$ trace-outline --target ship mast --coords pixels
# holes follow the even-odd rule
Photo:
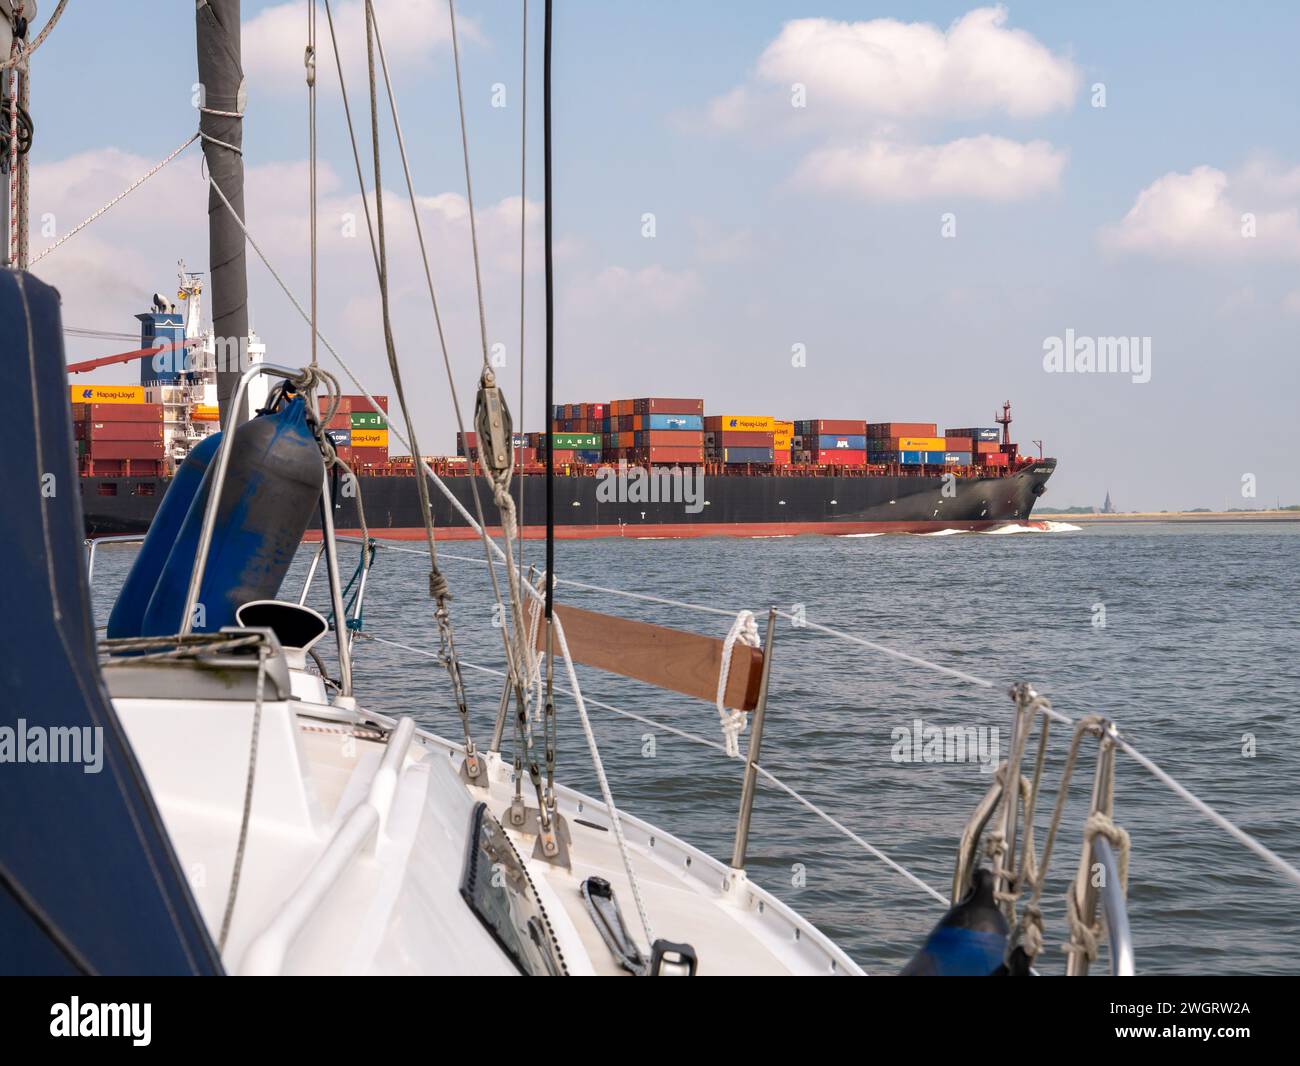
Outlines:
[[[209,188],[209,252],[212,317],[217,363],[217,394],[223,423],[227,428],[247,419],[247,403],[238,411],[229,410],[244,364],[248,332],[248,313],[245,238],[239,222],[244,218],[244,171],[242,157],[242,121],[246,97],[240,54],[240,0],[198,0],[196,8],[196,37],[199,86],[200,132],[208,171],[216,188]],[[222,201],[217,188],[238,215],[237,221]]]

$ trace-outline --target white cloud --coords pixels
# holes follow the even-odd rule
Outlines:
[[[1041,140],[1023,143],[984,134],[939,145],[907,145],[878,140],[862,146],[831,146],[814,151],[804,160],[794,178],[797,184],[826,191],[848,193],[875,200],[907,201],[968,198],[1010,202],[1057,188],[1066,162],[1066,153]]]
[[[242,63],[251,89],[305,89],[304,51],[307,41],[307,6],[303,0],[292,0],[262,10],[242,25]],[[415,0],[375,0],[376,19],[390,70],[428,63],[436,51],[450,47],[450,25],[446,5]],[[366,78],[364,4],[359,0],[344,0],[333,5],[334,25],[345,74],[352,93],[363,92]],[[333,85],[337,79],[328,21],[322,7],[317,14],[317,57],[318,83]],[[483,40],[476,22],[462,16],[457,18],[457,29],[461,42]]]
[[[795,82],[807,87],[807,110],[810,114],[859,121],[865,116],[886,119],[951,119],[1003,113],[1014,118],[1032,118],[1069,107],[1079,88],[1080,75],[1073,61],[1050,50],[1025,31],[1008,28],[1005,6],[978,8],[955,20],[946,32],[933,24],[884,18],[850,23],[815,17],[788,22],[757,60],[756,79],[786,95]],[[711,117],[723,127],[737,124],[746,112],[747,94],[738,88],[711,103]],[[788,98],[782,104],[790,112]]]
[[[699,279],[695,271],[689,269],[676,271],[656,264],[635,270],[613,264],[571,286],[571,308],[575,313],[611,318],[643,316],[648,313],[663,314],[676,311],[689,301],[699,288]]]
[[[1187,173],[1169,172],[1143,189],[1122,221],[1103,230],[1102,243],[1111,249],[1160,256],[1235,257],[1255,254],[1289,257],[1300,256],[1300,210],[1297,205],[1278,202],[1281,196],[1300,198],[1300,185],[1295,171],[1279,172],[1254,163],[1236,177],[1204,164]]]

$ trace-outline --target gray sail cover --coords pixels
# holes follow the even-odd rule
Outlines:
[[[0,350],[4,370],[0,415],[7,446],[0,468],[0,520],[4,595],[0,599],[0,974],[220,974],[222,964],[201,918],[144,777],[108,697],[98,669],[89,592],[85,578],[82,515],[70,411],[58,292],[28,274],[0,269]]]

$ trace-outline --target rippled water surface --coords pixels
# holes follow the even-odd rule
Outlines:
[[[729,609],[804,606],[807,618],[987,679],[992,687],[963,682],[782,621],[777,633],[763,763],[788,783],[940,891],[948,890],[959,832],[990,781],[977,763],[900,763],[893,758],[893,730],[913,724],[1000,727],[1004,754],[1010,726],[1009,682],[1029,679],[1064,713],[1112,715],[1135,746],[1271,848],[1300,865],[1300,663],[1300,524],[1174,524],[1103,525],[1050,534],[560,542],[556,573],[572,580]],[[1116,820],[1131,832],[1130,908],[1139,972],[1300,973],[1300,891],[1121,755],[1117,771]],[[942,908],[780,791],[764,785],[758,796],[750,847],[750,874],[809,917],[872,972],[895,972],[918,945]],[[715,751],[593,706],[594,724],[618,804],[726,860],[734,831],[742,764]],[[447,737],[460,733],[444,674],[434,662],[373,642],[359,643],[355,682],[362,701],[387,712],[408,713]],[[437,646],[422,556],[381,549],[367,597],[365,629],[379,636],[432,650]],[[452,608],[460,650],[467,663],[499,669],[503,654],[479,544],[460,542],[442,548],[443,564],[457,595]],[[1064,888],[1077,863],[1095,750],[1089,746],[1074,780],[1047,892],[1047,973],[1062,970]],[[718,741],[715,708],[580,668],[586,695]],[[723,636],[728,618],[565,587],[563,602]],[[594,774],[570,702],[561,702],[559,777],[567,784],[595,794]],[[500,679],[467,671],[476,737],[485,740],[500,697]],[[104,548],[96,565],[100,621],[134,551]],[[1040,845],[1049,819],[1069,738],[1057,729],[1036,824]],[[301,557],[286,589],[297,594],[305,567]],[[542,546],[530,541],[524,559],[541,561]]]

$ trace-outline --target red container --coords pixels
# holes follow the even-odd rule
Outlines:
[[[690,414],[703,415],[704,399],[684,398],[641,398],[633,400],[633,413],[638,415],[655,414]]]
[[[973,443],[972,438],[955,436],[947,436],[945,439],[945,451],[958,451],[973,452]]]
[[[349,446],[335,446],[335,453],[339,459],[351,466],[353,461],[353,449]]]
[[[163,442],[159,439],[152,441],[116,441],[96,442],[89,453],[90,457],[97,461],[105,459],[114,460],[140,460],[151,459],[160,460],[164,457]]]
[[[703,447],[652,446],[647,448],[632,449],[628,454],[629,461],[644,462],[660,465],[674,465],[678,464],[695,465],[703,463],[704,457]]]
[[[332,429],[351,429],[351,421],[349,413],[336,413],[334,417],[329,420],[325,428]]]
[[[975,454],[980,455],[996,454],[1000,452],[1000,445],[996,442],[975,441],[973,449]]]
[[[770,432],[750,431],[716,431],[709,435],[712,439],[712,446],[716,451],[725,448],[750,447],[773,447],[774,434]]]
[[[383,395],[376,395],[375,399],[378,405],[378,411],[364,395],[351,395],[340,398],[348,402],[349,406],[348,413],[388,413],[388,397]],[[338,410],[342,412],[342,405]]]
[[[1005,467],[1009,466],[1009,455],[1002,453],[989,453],[978,457],[979,464],[991,467]]]
[[[866,450],[851,450],[835,449],[811,453],[813,462],[822,465],[829,465],[857,467],[866,465]]]
[[[339,398],[337,407],[335,409],[336,416],[341,415],[349,415],[352,411],[352,403],[350,397],[343,396]],[[319,413],[323,414],[329,410],[329,399],[325,396],[318,397]]]
[[[80,457],[79,464],[80,475],[90,477],[121,476],[125,469],[126,460],[116,460],[96,459],[87,455]]]
[[[163,436],[163,426],[161,421],[111,422],[85,421],[74,423],[75,439],[95,443],[107,441],[161,441]]]
[[[126,475],[133,477],[159,477],[168,472],[166,460],[144,460],[134,459],[123,461]],[[137,495],[146,495],[149,493],[141,493],[137,491]]]
[[[862,421],[836,419],[838,420],[813,420],[803,423],[802,432],[804,436],[817,435],[855,435],[860,436],[866,434],[866,423]]]
[[[388,450],[384,447],[352,447],[353,467],[385,466],[388,462]]]
[[[866,424],[866,435],[872,438],[926,437],[937,437],[937,423],[917,423],[888,422],[882,423]]]
[[[160,404],[73,403],[72,408],[73,422],[87,421],[100,422],[131,422],[152,421],[161,422],[163,417],[163,408]]]
[[[774,455],[773,466],[786,466],[791,464],[791,451],[787,449],[783,450],[778,450],[774,451]]]
[[[554,452],[554,465],[559,465],[572,463],[576,461],[576,451],[572,449],[556,449]]]
[[[703,447],[705,443],[705,434],[701,431],[677,430],[652,430],[641,433],[641,446],[657,447],[661,446],[672,447],[685,447],[694,448]]]

